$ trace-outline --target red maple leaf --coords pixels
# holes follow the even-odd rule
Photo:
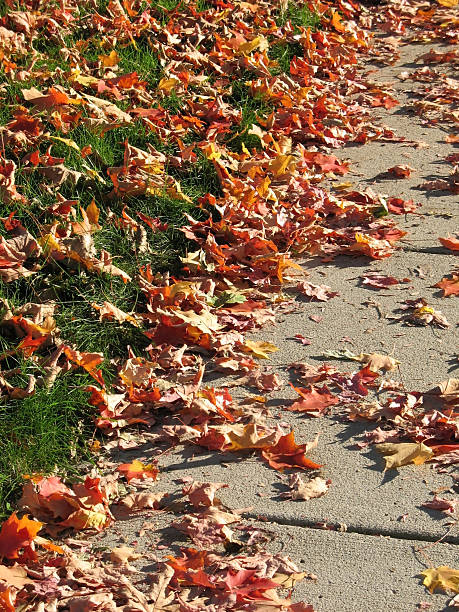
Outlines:
[[[275,589],[279,587],[279,584],[270,579],[256,576],[257,570],[242,569],[235,573],[228,572],[224,581],[230,592],[236,594],[238,600],[251,599],[264,599],[262,592],[269,589]]]
[[[23,516],[20,520],[14,512],[3,524],[0,533],[0,557],[5,557],[11,559],[17,559],[19,556],[19,550],[25,548],[29,547],[42,527],[44,523],[29,519],[27,515]]]
[[[134,478],[139,479],[145,479],[150,478],[154,480],[157,478],[159,471],[155,465],[151,464],[146,465],[139,460],[135,460],[129,464],[122,464],[117,468],[119,472],[125,475],[128,481],[128,482]]]
[[[453,273],[451,278],[444,277],[441,281],[435,284],[434,286],[439,288],[443,290],[443,296],[441,297],[446,297],[454,295],[459,295],[459,274]]]
[[[438,238],[442,245],[446,248],[453,251],[459,251],[459,239],[457,238],[444,238],[440,237]]]
[[[263,458],[268,462],[270,466],[282,472],[285,468],[314,469],[318,469],[321,465],[315,463],[305,456],[306,445],[296,445],[294,438],[294,433],[292,430],[290,433],[281,437],[276,445],[265,448],[262,452]]]
[[[328,407],[339,403],[339,399],[329,392],[329,391],[325,384],[322,388],[318,388],[311,385],[309,388],[299,388],[295,387],[290,383],[293,389],[301,396],[301,400],[296,401],[286,408],[288,411],[297,412],[307,412],[312,414],[315,416],[319,416],[324,413],[325,409]]]

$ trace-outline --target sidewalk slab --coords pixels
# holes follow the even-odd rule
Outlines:
[[[433,545],[422,541],[362,535],[353,533],[311,529],[273,523],[251,521],[252,526],[266,531],[271,541],[265,546],[268,552],[289,556],[299,567],[300,571],[314,575],[316,579],[306,579],[296,585],[292,599],[313,605],[316,612],[415,612],[420,601],[430,603],[429,612],[445,612],[453,608],[444,607],[452,597],[440,592],[430,594],[422,584],[421,572],[430,566],[437,567],[443,565],[454,567],[457,562],[457,546],[441,543]],[[143,553],[145,557],[133,563],[139,570],[138,585],[148,584],[147,574],[156,571],[157,563],[169,555],[180,556],[180,547],[194,547],[180,531],[167,527],[176,515],[152,512],[132,518],[127,525],[119,522],[118,529],[112,529],[98,536],[94,544],[99,550],[109,550],[114,547],[125,545],[134,547],[137,553]]]

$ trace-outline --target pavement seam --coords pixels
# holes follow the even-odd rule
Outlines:
[[[451,256],[451,251],[450,253],[446,252],[439,247],[417,247],[405,244],[402,246],[402,250],[405,251],[420,253],[425,253],[435,255],[442,255]]]
[[[403,531],[395,529],[373,528],[334,522],[318,521],[303,519],[289,518],[268,514],[249,513],[244,513],[244,517],[261,522],[267,522],[275,524],[324,531],[323,524],[327,525],[326,530],[346,534],[354,534],[373,537],[378,536],[407,541],[420,541],[436,543],[440,543],[459,545],[459,536],[447,535],[441,538],[436,535],[423,534],[415,531]]]

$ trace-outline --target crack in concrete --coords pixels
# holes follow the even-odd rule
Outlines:
[[[402,245],[402,250],[405,251],[420,253],[424,253],[436,255],[442,255],[451,256],[451,252],[446,252],[440,247],[417,247],[409,245]]]
[[[436,535],[425,534],[414,531],[403,531],[395,529],[388,529],[355,525],[336,522],[318,521],[307,519],[302,519],[290,518],[268,514],[245,513],[244,517],[261,522],[267,522],[280,525],[312,529],[321,531],[325,530],[330,531],[335,531],[341,533],[349,533],[373,537],[377,536],[386,537],[407,541],[420,541],[436,543],[442,543],[459,545],[459,536],[449,535],[447,531],[445,536],[440,538]],[[328,525],[325,529],[323,525]]]

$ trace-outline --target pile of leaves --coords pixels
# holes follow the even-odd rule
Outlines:
[[[358,59],[375,52],[368,28],[382,18],[351,0],[297,3],[197,1],[183,3],[130,0],[48,2],[25,0],[19,10],[8,0],[0,24],[0,49],[2,110],[0,176],[2,223],[0,270],[3,294],[0,328],[3,340],[1,392],[6,399],[22,400],[67,381],[84,379],[88,400],[86,423],[91,417],[99,435],[90,444],[92,452],[131,445],[125,427],[159,425],[149,440],[170,445],[191,444],[222,452],[254,451],[275,470],[296,469],[290,480],[291,499],[309,499],[325,494],[330,483],[317,476],[305,483],[297,472],[321,467],[306,455],[318,442],[298,443],[293,432],[271,424],[262,397],[235,404],[227,388],[207,385],[207,373],[243,376],[246,383],[263,393],[281,388],[282,380],[258,364],[278,348],[249,336],[293,306],[282,293],[282,285],[296,277],[299,291],[322,302],[337,295],[329,286],[315,286],[297,278],[305,273],[294,257],[332,259],[340,253],[378,259],[389,257],[404,234],[391,215],[416,211],[415,202],[345,187],[330,192],[327,181],[348,174],[350,164],[333,153],[347,143],[406,140],[372,119],[371,109],[398,105],[390,87],[376,85],[359,68]],[[290,560],[262,552],[231,557],[209,552],[234,540],[229,524],[238,523],[241,516],[220,506],[214,495],[217,483],[193,483],[184,494],[197,509],[174,525],[198,546],[162,563],[148,592],[136,589],[125,562],[92,567],[65,547],[57,547],[37,535],[43,526],[54,535],[65,529],[103,530],[113,522],[112,502],[131,510],[159,508],[163,496],[142,491],[121,497],[117,477],[124,474],[129,484],[155,480],[161,466],[136,461],[119,467],[116,477],[90,473],[83,482],[67,485],[57,475],[29,474],[19,506],[38,521],[12,514],[3,525],[0,540],[3,561],[0,598],[4,609],[68,609],[211,610],[313,610],[276,593],[304,577]],[[423,397],[407,394],[366,412],[361,403],[381,370],[393,369],[373,355],[360,355],[364,368],[349,375],[325,365],[315,373],[303,366],[300,399],[287,409],[319,416],[343,403],[356,418],[384,419],[416,445],[427,445],[430,455],[450,457],[456,416],[446,397],[448,411],[419,412]],[[424,9],[422,2],[394,2],[387,18],[389,28]],[[441,34],[448,11],[441,2],[429,22]]]

